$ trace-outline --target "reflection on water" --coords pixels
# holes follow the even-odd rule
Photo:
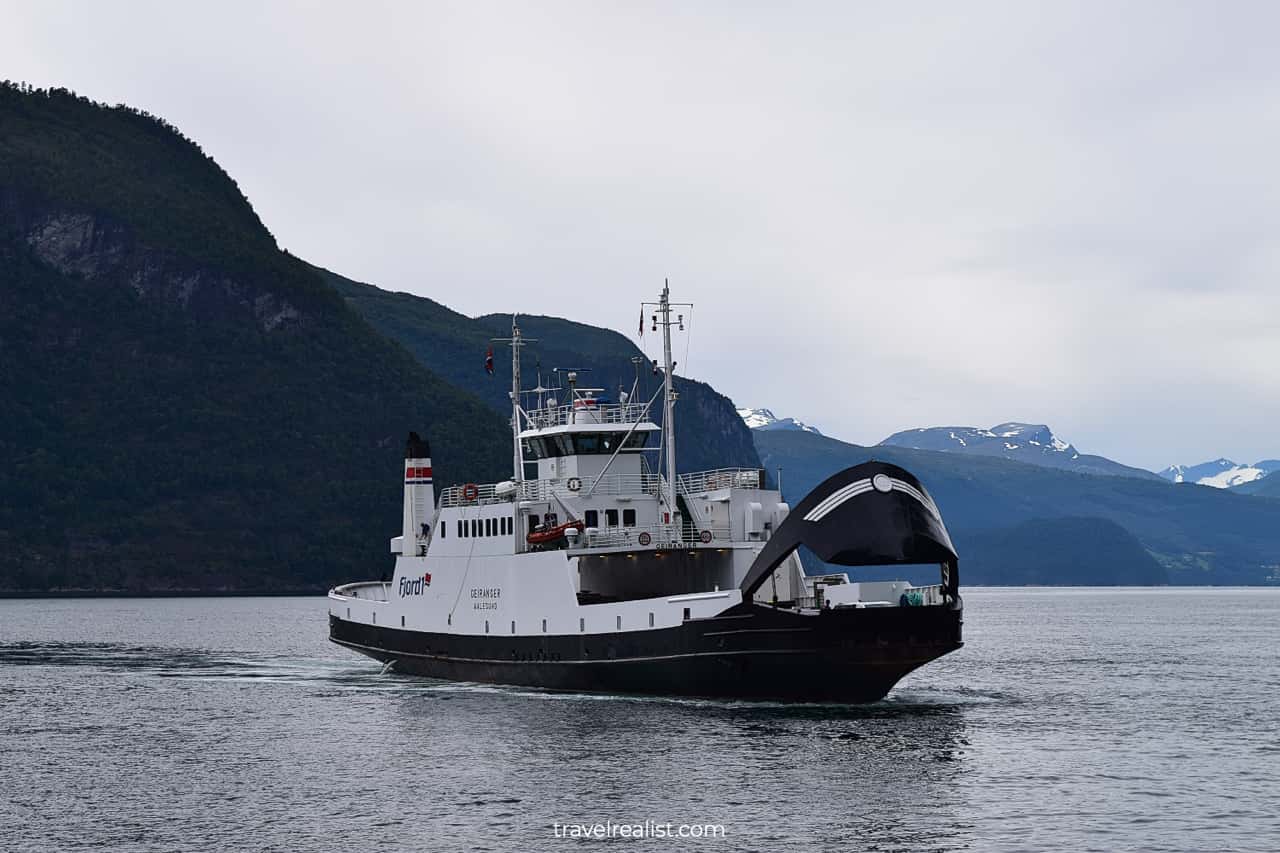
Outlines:
[[[0,819],[23,828],[16,850],[40,850],[95,845],[116,849],[330,849],[355,843],[371,849],[561,850],[552,823],[643,820],[724,824],[727,838],[698,842],[702,850],[1264,849],[1280,830],[1269,804],[1280,791],[1274,757],[1280,729],[1273,708],[1280,670],[1275,658],[1280,594],[1213,591],[1137,598],[1123,593],[988,592],[968,595],[968,647],[914,674],[885,701],[863,707],[573,694],[436,681],[380,672],[377,664],[325,643],[323,601],[315,599],[0,602],[0,767],[4,767]],[[1248,680],[1222,664],[1252,660]]]

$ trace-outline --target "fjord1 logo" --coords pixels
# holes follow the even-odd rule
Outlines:
[[[399,586],[398,593],[400,597],[422,595],[431,583],[431,574],[425,571],[421,577],[411,578],[401,577],[399,581]]]

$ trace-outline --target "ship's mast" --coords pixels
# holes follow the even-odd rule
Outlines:
[[[512,353],[512,389],[510,393],[512,404],[513,456],[513,480],[517,483],[523,482],[523,458],[521,442],[519,436],[521,431],[520,422],[521,409],[520,404],[521,384],[520,349],[530,343],[537,343],[535,339],[524,339],[517,323],[517,315],[513,314],[511,337],[506,339],[494,338],[492,342],[510,344]]]
[[[675,362],[672,357],[671,328],[674,324],[683,330],[683,314],[677,314],[673,320],[672,307],[692,307],[692,303],[671,303],[668,280],[664,279],[664,287],[652,319],[654,327],[662,326],[664,347],[664,399],[663,438],[665,449],[668,492],[666,500],[672,523],[676,523],[676,467],[674,407],[679,395],[674,389],[673,378]],[[646,307],[654,304],[646,302]]]

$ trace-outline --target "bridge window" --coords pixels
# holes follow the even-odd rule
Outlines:
[[[617,527],[619,518],[617,509],[606,509],[606,523],[608,527]]]
[[[622,619],[620,613],[616,618],[616,625],[618,630],[621,630],[622,624]]]
[[[489,621],[485,619],[485,634],[489,633]]]
[[[585,632],[585,619],[580,617],[580,632]],[[348,616],[349,614],[349,608],[348,610]]]
[[[643,448],[647,442],[649,433],[637,430],[625,439],[624,446],[627,449],[636,449]]]
[[[623,526],[628,527],[636,527],[636,509],[624,509],[622,513]]]
[[[490,536],[494,535],[493,523],[493,519],[489,518],[484,519],[485,532],[484,536]]]
[[[480,530],[480,519],[472,519],[471,526],[471,534],[473,537],[477,537],[481,535]]]
[[[516,633],[516,623],[513,619],[511,622],[511,633],[514,634]]]
[[[649,627],[654,627],[655,621],[655,617],[653,612],[649,612]]]
[[[542,631],[544,633],[546,633],[547,629],[547,620],[544,618],[541,623]]]
[[[457,520],[457,535],[460,537],[465,537],[464,526],[464,522],[461,520]]]
[[[582,454],[596,454],[604,452],[601,435],[588,433],[589,434],[578,434],[573,437],[574,448],[577,453]]]
[[[598,510],[586,510],[584,513],[584,523],[586,527],[594,528],[598,528],[599,524]]]
[[[441,538],[446,538],[447,532],[447,522],[441,521],[439,526]]]

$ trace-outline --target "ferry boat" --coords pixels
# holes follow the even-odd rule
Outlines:
[[[962,646],[962,606],[956,553],[934,500],[913,474],[892,464],[870,461],[833,474],[792,508],[758,469],[728,468],[678,474],[674,427],[677,401],[671,343],[672,325],[683,327],[683,315],[665,285],[658,302],[641,306],[663,338],[662,385],[646,403],[636,402],[635,389],[612,402],[568,372],[566,388],[522,390],[520,374],[521,332],[513,317],[512,348],[512,478],[501,482],[450,486],[435,499],[429,443],[411,432],[405,450],[402,530],[389,544],[396,563],[391,581],[362,581],[338,586],[328,593],[330,640],[382,662],[386,669],[436,678],[572,691],[865,703],[883,698],[905,674]],[[919,588],[903,580],[858,580],[847,571],[807,576],[799,557],[802,546],[829,565],[883,572],[904,566],[936,565],[940,582]],[[651,413],[660,396],[661,425]]]

